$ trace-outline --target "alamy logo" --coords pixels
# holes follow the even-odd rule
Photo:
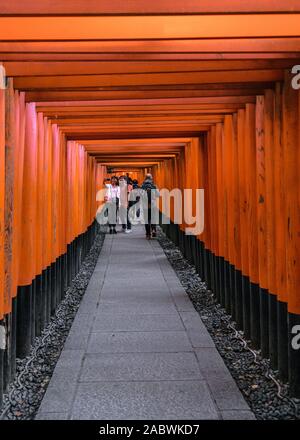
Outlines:
[[[292,88],[295,90],[299,90],[300,88],[300,65],[294,65],[291,72],[295,75],[292,80],[291,83]]]
[[[1,350],[5,350],[6,346],[6,334],[5,327],[2,325],[0,325],[0,348]]]
[[[142,189],[132,190],[129,196],[127,192],[127,186],[123,185],[120,189],[120,196],[118,201],[106,200],[106,189],[99,190],[96,197],[97,201],[104,202],[98,209],[96,215],[97,222],[102,225],[107,224],[126,223],[127,214],[132,224],[145,224],[149,223],[151,218],[151,224],[159,224],[159,210],[158,197],[161,201],[162,215],[161,220],[162,224],[170,224],[170,218],[173,217],[174,224],[186,224],[185,233],[188,235],[198,235],[202,233],[204,229],[204,189],[185,189],[183,190],[176,188],[171,191],[165,188],[148,192]],[[137,211],[141,213],[137,219],[136,215]]]
[[[292,337],[291,344],[293,349],[295,350],[299,350],[300,348],[300,325],[296,325],[292,327],[291,333],[296,336]]]
[[[6,76],[5,69],[3,65],[0,65],[0,91],[2,88],[2,90],[6,89]]]

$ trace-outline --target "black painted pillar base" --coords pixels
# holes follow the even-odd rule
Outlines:
[[[288,367],[288,373],[290,389],[291,395],[295,397],[300,398],[300,315],[296,314],[288,313],[289,348],[289,353],[288,360],[289,358]]]
[[[206,268],[206,281],[208,289],[211,290],[212,288],[211,271],[211,266],[210,268],[211,263],[210,256],[210,250],[205,248],[205,252]]]
[[[162,225],[166,235],[176,244],[190,263],[194,264],[201,280],[205,281],[209,289],[212,289],[218,301],[235,320],[238,328],[243,330],[246,339],[251,339],[254,348],[260,349],[263,357],[270,357],[270,364],[273,369],[278,369],[280,379],[285,382],[289,380],[291,395],[300,398],[300,315],[288,313],[287,304],[278,300],[276,296],[272,294],[267,290],[262,288],[257,284],[251,282],[249,276],[244,276],[241,271],[237,269],[222,257],[214,255],[210,250],[205,248],[204,243],[194,237],[186,236],[177,225]]]
[[[230,316],[231,312],[231,297],[230,274],[230,265],[228,261],[226,260],[224,260],[224,271],[225,291],[225,309],[226,311]]]
[[[215,270],[215,293],[217,301],[220,303],[220,277],[219,275],[220,271],[219,267],[220,263],[220,258],[219,256],[215,256],[214,266]]]
[[[219,271],[220,287],[220,303],[223,308],[225,308],[225,271],[224,266],[225,268],[225,262],[224,257],[220,257]]]
[[[288,343],[289,345],[288,336],[288,317],[287,304],[281,301],[277,301],[277,317],[278,339],[278,368],[279,376],[283,382],[287,382],[288,378]]]
[[[185,237],[186,251],[186,257],[189,263],[192,264],[192,260],[191,247],[191,236],[185,234],[184,237]]]
[[[199,274],[202,281],[206,280],[205,279],[205,270],[204,253],[204,243],[200,241],[199,246],[199,255],[200,261]]]
[[[260,292],[259,285],[255,283],[250,283],[250,315],[249,313],[250,319],[250,337],[253,345],[255,349],[259,349],[261,344],[260,329]]]
[[[233,320],[236,321],[236,306],[235,302],[236,300],[235,287],[236,289],[235,282],[235,266],[231,264],[229,264],[229,277],[230,292],[231,314]]]
[[[242,272],[239,270],[235,270],[234,277],[235,275],[234,283],[235,281],[235,319],[238,329],[243,329],[243,302],[242,281]]]
[[[59,262],[60,264],[59,256],[55,261],[55,293],[56,299],[55,308],[53,314],[55,313],[56,309],[60,302],[60,267]]]
[[[16,297],[12,299],[12,318],[11,339],[11,379],[13,380],[16,374],[16,356],[17,358],[16,351],[17,329],[17,307],[18,309],[17,302],[18,302],[17,297]]]
[[[68,255],[66,252],[63,256],[62,271],[63,269],[63,298],[64,298],[67,288],[69,284],[68,283]]]
[[[215,280],[214,263],[214,257],[213,253],[209,250],[208,251],[209,259],[210,277],[210,288],[212,292],[215,292]]]
[[[263,357],[268,358],[269,356],[269,295],[267,289],[260,288],[260,324],[261,346],[261,353]]]
[[[52,263],[50,267],[51,283],[51,296],[50,294],[51,302],[50,315],[53,316],[55,312],[57,304],[57,291],[56,272],[57,274],[56,264],[54,263]]]
[[[31,346],[36,336],[40,336],[44,327],[48,324],[58,305],[64,297],[65,290],[75,276],[94,241],[97,229],[95,223],[89,227],[85,233],[80,235],[71,243],[67,246],[67,252],[59,257],[48,267],[43,270],[41,274],[37,275],[30,285],[22,286],[18,286],[17,297],[12,299],[12,306],[11,313],[7,314],[0,323],[4,329],[5,339],[0,341],[0,406],[2,402],[3,395],[16,373],[16,358],[25,358],[30,352]]]
[[[10,314],[6,314],[4,317],[3,322],[5,329],[6,340],[5,343],[5,349],[3,355],[3,391],[6,392],[9,384],[11,380],[11,341],[12,321],[12,317],[11,312]]]
[[[41,335],[41,333],[43,329],[47,324],[48,323],[47,318],[47,309],[48,295],[47,288],[48,290],[48,285],[47,268],[42,271],[41,277],[42,281],[41,282],[41,289],[42,289],[41,293],[42,301],[42,305],[40,319],[40,328],[39,330]]]
[[[0,348],[0,408],[3,402],[3,366],[4,350]],[[0,326],[3,326],[3,322],[1,319],[0,324]],[[1,328],[0,330],[2,330]]]
[[[51,266],[48,266],[46,270],[47,284],[47,296],[46,315],[46,323],[49,323],[51,318],[51,306],[52,302],[51,298],[52,294],[52,283]]]
[[[269,293],[268,304],[269,311],[268,316],[269,314],[269,350],[270,364],[273,369],[277,371],[278,365],[278,342],[277,319],[277,299],[276,295]]]
[[[191,236],[191,253],[192,263],[195,267],[197,259],[196,252],[196,240],[197,240],[195,236]]]
[[[71,271],[72,265],[72,261],[71,248],[71,244],[68,244],[67,247],[67,285],[69,286],[71,284],[72,278],[72,269]]]
[[[17,330],[16,351],[17,357],[22,358],[26,357],[30,353],[32,330],[32,285],[28,286],[22,286],[18,288],[18,292],[17,299],[18,297],[17,320]]]
[[[40,336],[42,328],[42,307],[43,303],[42,292],[43,292],[42,285],[42,276],[38,275],[35,280],[35,288],[36,292],[35,297],[35,328],[34,335],[36,336]]]
[[[242,283],[243,305],[243,329],[244,335],[246,339],[250,339],[251,331],[250,311],[250,307],[251,301],[250,302],[251,294],[250,280],[248,276],[243,276],[242,279]]]
[[[36,278],[35,278],[32,283],[31,288],[31,330],[31,343],[33,343],[35,336],[35,329],[36,309],[36,301],[37,291],[36,282]]]

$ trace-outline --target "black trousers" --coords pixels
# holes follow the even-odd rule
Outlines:
[[[113,216],[115,221],[117,222],[119,207],[119,199],[116,199],[115,201],[114,199],[109,207],[109,210],[108,215],[110,221],[110,217],[112,217]],[[112,222],[111,224],[109,221],[109,228],[111,229],[116,227],[116,223]],[[111,210],[113,211],[110,211]]]
[[[151,221],[152,221],[151,216],[151,207],[146,210],[144,210],[144,218],[145,222],[147,218],[148,222],[149,223],[145,223],[145,228],[146,234],[148,236],[152,235],[151,234],[151,232],[156,232],[156,224],[152,224]]]

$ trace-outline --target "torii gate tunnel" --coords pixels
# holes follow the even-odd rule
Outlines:
[[[151,172],[158,188],[204,189],[204,231],[197,235],[185,235],[186,223],[176,224],[171,201],[170,223],[162,227],[195,266],[202,278],[245,335],[280,374],[281,380],[289,382],[292,395],[300,397],[300,87],[300,3],[296,0],[229,0],[225,1],[167,0],[154,1],[90,0],[62,1],[0,0],[0,337],[1,395],[15,375],[16,358],[27,356],[34,337],[41,334],[92,244],[98,227],[95,216],[99,203],[95,198],[109,172],[127,173],[141,182],[146,172]]]

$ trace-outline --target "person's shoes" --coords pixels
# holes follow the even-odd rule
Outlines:
[[[114,228],[112,233],[114,234],[117,234],[116,228],[115,230]]]
[[[149,240],[151,239],[151,236],[150,235],[146,235],[146,239]]]
[[[152,231],[152,238],[156,238],[157,234],[156,236],[156,231]]]
[[[111,228],[109,231],[109,234],[113,234],[113,230]]]
[[[126,228],[125,233],[127,233],[127,234],[132,232],[132,230],[131,229],[127,229]]]

